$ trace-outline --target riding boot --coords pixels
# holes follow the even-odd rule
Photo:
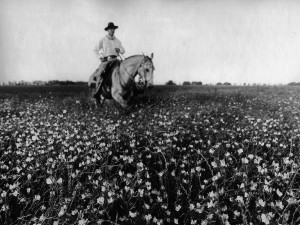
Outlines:
[[[98,98],[100,93],[101,86],[103,79],[102,74],[99,79],[97,89],[93,95],[93,98]]]

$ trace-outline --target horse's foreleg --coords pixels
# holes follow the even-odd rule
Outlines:
[[[125,101],[120,93],[114,93],[112,96],[114,99],[115,100],[124,108],[128,108],[128,104],[127,101]]]

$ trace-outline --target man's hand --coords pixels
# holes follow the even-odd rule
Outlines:
[[[119,48],[115,48],[115,51],[119,54],[120,53],[120,49]]]
[[[102,57],[100,58],[99,58],[102,63],[104,60],[104,58]]]

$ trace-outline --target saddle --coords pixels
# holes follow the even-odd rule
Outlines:
[[[113,71],[116,67],[120,65],[121,61],[117,59],[110,61],[107,63],[105,70],[102,73],[103,81],[106,80],[106,79]]]
[[[108,83],[109,87],[110,86],[112,85],[111,78],[110,80],[113,70],[122,63],[121,62],[121,61],[117,59],[111,61],[109,61],[106,66],[105,70],[102,72],[101,77],[102,75],[102,80],[100,84],[98,86],[96,91],[93,96],[96,98],[99,97],[100,91],[103,85],[103,84]]]

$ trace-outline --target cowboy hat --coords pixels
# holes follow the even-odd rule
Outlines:
[[[115,26],[113,22],[109,22],[107,28],[106,26],[105,31],[109,30],[110,29],[117,29],[118,27],[119,26]]]

